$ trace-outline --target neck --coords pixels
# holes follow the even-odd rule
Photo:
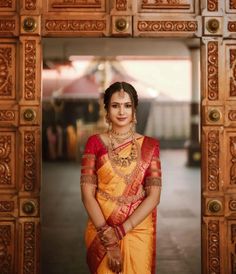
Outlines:
[[[122,134],[129,132],[131,128],[130,125],[123,127],[118,127],[113,125],[112,128],[113,131],[117,133]]]

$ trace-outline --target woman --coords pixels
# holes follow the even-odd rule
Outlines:
[[[108,132],[91,136],[87,142],[82,160],[81,177],[82,200],[89,216],[85,237],[87,249],[87,261],[92,274],[110,274],[114,273],[133,274],[155,274],[156,234],[156,207],[159,203],[161,190],[161,174],[159,156],[159,145],[155,139],[138,134],[134,130],[136,119],[135,113],[138,103],[137,93],[133,86],[125,82],[116,82],[105,91],[104,100],[104,106],[107,113],[106,119],[109,124]]]

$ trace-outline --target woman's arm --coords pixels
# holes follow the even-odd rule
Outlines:
[[[160,201],[161,190],[161,186],[151,186],[146,190],[147,192],[147,196],[144,200],[139,206],[124,223],[123,226],[126,233],[133,229],[135,227],[144,220],[159,203]]]
[[[96,199],[95,198],[96,187],[92,184],[82,184],[81,186],[81,190],[82,200],[88,214],[91,220],[95,227],[99,227],[103,226],[106,222],[106,221],[99,205]]]

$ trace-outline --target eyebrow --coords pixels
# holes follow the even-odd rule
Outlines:
[[[131,103],[133,102],[129,101],[122,103],[117,102],[113,101],[115,102],[111,102],[111,104],[133,104]]]

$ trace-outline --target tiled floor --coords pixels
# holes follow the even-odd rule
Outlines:
[[[157,239],[157,261],[158,267],[157,274],[201,274],[200,267],[201,263],[200,258],[200,168],[186,168],[186,152],[183,150],[162,150],[161,155],[163,174],[163,189],[159,211]],[[41,212],[42,216],[42,274],[89,274],[85,261],[85,250],[83,240],[83,234],[86,218],[86,214],[80,200],[80,193],[79,180],[80,172],[78,164],[74,163],[43,163],[42,204]]]

